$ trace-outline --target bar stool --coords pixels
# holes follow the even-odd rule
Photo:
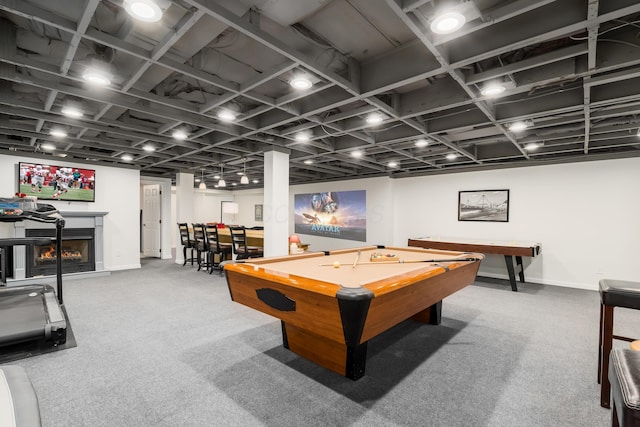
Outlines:
[[[183,253],[184,261],[183,265],[184,267],[189,260],[193,267],[195,259],[194,253],[195,247],[195,243],[191,237],[191,233],[187,223],[178,223],[181,243],[183,247]],[[190,249],[191,253],[190,258],[187,258],[187,249]]]
[[[640,352],[626,349],[614,349],[610,354],[610,362],[608,374],[608,378],[611,384],[612,404],[613,408],[612,413],[612,426],[616,427],[621,426],[640,426]]]
[[[599,283],[599,288],[601,299],[600,312],[599,341],[598,381],[601,385],[601,407],[610,408],[610,384],[608,376],[609,364],[609,357],[612,347],[612,342],[614,339],[632,342],[636,339],[613,334],[614,324],[614,307],[620,307],[634,309],[640,309],[640,282],[627,281],[607,279],[602,279]]]

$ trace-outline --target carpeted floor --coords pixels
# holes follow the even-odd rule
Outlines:
[[[25,367],[38,393],[44,426],[527,426],[608,426],[611,412],[599,406],[599,387],[596,381],[599,303],[598,292],[521,283],[516,294],[504,283],[478,282],[444,300],[442,325],[434,326],[407,321],[369,342],[366,376],[358,381],[349,380],[306,361],[282,347],[280,321],[230,301],[225,279],[166,261],[144,258],[141,270],[115,272],[89,281],[65,281],[65,302],[78,347],[12,362]],[[638,312],[621,310],[616,311],[617,333],[633,335],[640,319]]]

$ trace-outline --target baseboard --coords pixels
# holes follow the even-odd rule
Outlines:
[[[7,279],[7,286],[16,286],[32,284],[51,284],[55,285],[56,281],[56,275],[52,275],[50,276],[40,276],[21,279]],[[90,272],[86,272],[66,273],[62,275],[63,281],[72,280],[92,278],[111,275],[110,271],[92,271]]]
[[[597,291],[599,288],[597,283],[593,284],[589,284],[572,282],[568,282],[553,280],[549,280],[540,278],[532,277],[525,277],[525,283],[531,283],[554,286],[573,288],[586,290],[590,290]],[[508,275],[498,274],[491,273],[479,272],[477,276],[480,277],[486,277],[495,279],[499,279],[509,281]],[[519,285],[522,283],[517,279],[517,284]]]
[[[130,269],[139,269],[142,267],[140,263],[136,264],[126,265],[123,265],[109,268],[109,271],[132,270]]]

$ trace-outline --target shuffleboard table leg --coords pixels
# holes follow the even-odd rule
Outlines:
[[[505,260],[509,276],[510,283],[511,285],[512,291],[517,292],[517,285],[515,277],[515,274],[512,256],[510,255],[505,255]]]
[[[519,267],[519,277],[521,282],[524,283],[525,281],[524,272],[524,268],[521,256],[516,256],[516,262]]]

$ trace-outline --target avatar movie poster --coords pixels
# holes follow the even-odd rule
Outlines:
[[[361,189],[356,191],[322,192],[294,195],[294,210],[295,232],[301,234],[305,234],[326,237],[359,241],[366,241],[366,191]]]

